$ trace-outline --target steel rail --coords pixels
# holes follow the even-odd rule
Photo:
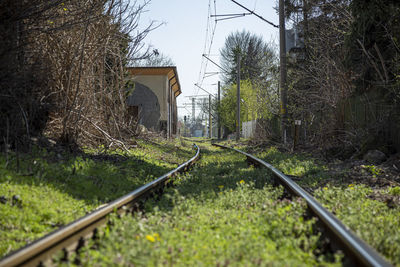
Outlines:
[[[94,235],[99,226],[107,222],[107,215],[115,211],[121,211],[125,208],[132,207],[150,194],[155,193],[161,193],[154,190],[158,189],[161,190],[170,182],[170,178],[180,172],[186,171],[200,156],[200,150],[198,146],[194,144],[194,146],[197,150],[195,156],[181,165],[158,178],[119,198],[113,201],[107,205],[86,215],[75,221],[43,237],[8,255],[0,260],[0,267],[19,266],[37,266],[50,259],[55,252],[62,250],[70,251],[78,248],[85,239]]]
[[[291,179],[270,164],[252,155],[240,150],[218,144],[212,144],[215,146],[225,149],[230,149],[240,153],[246,156],[248,161],[254,164],[263,166],[269,169],[275,176],[280,184],[293,194],[304,199],[305,200],[310,211],[320,220],[324,227],[328,232],[331,242],[338,244],[340,248],[344,250],[346,256],[358,266],[393,266],[385,260],[378,252],[358,237],[346,226],[337,219],[332,213],[327,210],[312,196]]]

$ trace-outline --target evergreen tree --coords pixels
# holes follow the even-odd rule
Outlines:
[[[236,82],[238,55],[241,57],[241,66],[240,73],[242,81],[248,79],[253,81],[267,79],[269,73],[271,68],[275,67],[275,56],[272,49],[261,37],[244,30],[232,33],[226,38],[224,47],[220,50],[221,56],[221,63],[223,68],[229,72],[222,75],[224,82],[228,84]]]

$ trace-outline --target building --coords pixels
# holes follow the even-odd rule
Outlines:
[[[159,132],[164,132],[168,137],[177,134],[177,106],[176,99],[181,93],[181,89],[176,66],[169,66],[167,67],[131,67],[126,70],[131,74],[128,90],[127,103],[128,109],[128,113],[140,123],[138,124],[144,125],[148,130]]]

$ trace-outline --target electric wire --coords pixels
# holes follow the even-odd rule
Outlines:
[[[213,12],[212,13],[211,2],[213,0],[209,0],[207,19],[206,37],[203,52],[203,54],[210,54],[212,47],[214,39],[217,23],[217,21],[214,21],[214,23],[211,23],[211,15]],[[206,72],[208,64],[208,60],[207,60],[202,57],[202,61],[199,73],[199,75],[197,84],[202,85],[204,80],[206,77]],[[214,14],[216,14],[216,0],[214,0]],[[199,93],[198,87],[195,96]]]

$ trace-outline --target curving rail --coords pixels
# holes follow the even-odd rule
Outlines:
[[[306,202],[310,211],[319,219],[327,233],[331,241],[336,244],[345,252],[347,259],[358,266],[393,266],[384,260],[382,256],[379,254],[371,247],[358,237],[347,227],[340,222],[333,214],[328,211],[313,197],[292,180],[270,164],[252,155],[237,149],[217,144],[212,145],[225,149],[230,149],[245,155],[250,163],[268,168],[275,175],[277,182],[286,188],[291,193],[299,197],[303,198]]]
[[[180,172],[186,171],[200,156],[200,150],[198,146],[194,144],[194,146],[197,150],[195,156],[181,165],[151,182],[142,186],[135,190],[117,199],[105,206],[47,235],[20,249],[0,260],[0,267],[19,266],[36,266],[41,265],[51,258],[54,253],[63,249],[66,253],[77,249],[82,246],[87,239],[96,235],[98,227],[106,223],[108,215],[114,211],[121,212],[128,209],[133,209],[138,206],[140,202],[145,200],[152,194],[161,194],[164,187],[170,183],[173,176]]]

